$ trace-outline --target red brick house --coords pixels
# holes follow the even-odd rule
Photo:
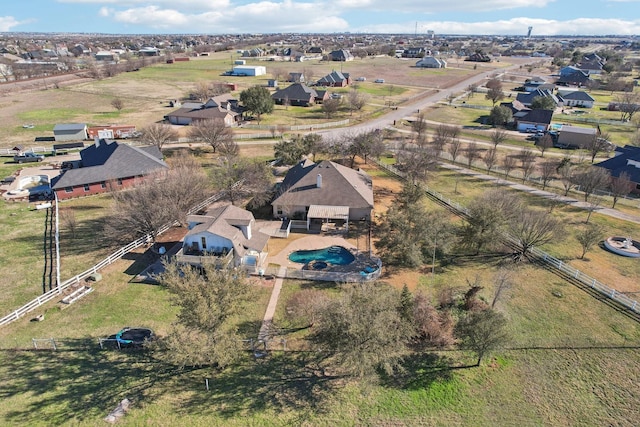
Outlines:
[[[80,152],[81,158],[78,168],[64,170],[60,175],[52,180],[52,189],[60,200],[102,193],[106,192],[113,188],[126,188],[131,186],[139,179],[154,172],[169,168],[162,158],[161,153],[156,146],[138,147],[132,146],[110,140],[103,140],[96,140],[96,142]]]

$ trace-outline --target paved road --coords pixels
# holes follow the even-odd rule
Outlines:
[[[520,68],[522,64],[517,64],[506,68],[489,72],[482,72],[458,83],[446,88],[440,89],[435,93],[424,97],[414,102],[402,106],[398,106],[397,110],[391,110],[386,114],[380,117],[367,122],[344,128],[338,128],[317,132],[328,137],[339,137],[348,134],[374,130],[392,126],[394,122],[415,114],[420,110],[424,109],[446,99],[450,94],[464,91],[470,84],[477,84],[495,75],[500,75],[507,71]],[[536,58],[531,58],[531,62],[537,62]]]

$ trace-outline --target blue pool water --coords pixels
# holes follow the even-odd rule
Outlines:
[[[312,261],[322,261],[334,265],[344,265],[352,263],[355,259],[354,255],[348,250],[340,246],[331,246],[331,247],[315,250],[301,250],[293,252],[289,255],[289,260],[299,263],[306,264]]]

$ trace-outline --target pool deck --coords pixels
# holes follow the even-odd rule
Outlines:
[[[302,269],[303,264],[293,262],[288,259],[289,253],[300,250],[309,250],[320,249],[332,246],[342,246],[346,248],[355,250],[357,248],[344,238],[333,235],[334,236],[329,236],[321,234],[313,234],[294,240],[281,251],[277,254],[267,256],[266,263],[277,264],[283,267]]]

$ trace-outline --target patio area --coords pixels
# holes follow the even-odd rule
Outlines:
[[[326,233],[316,234],[304,234],[292,233],[289,239],[283,240],[284,247],[272,250],[276,248],[271,248],[272,243],[275,243],[273,237],[269,243],[270,247],[268,256],[265,261],[265,266],[271,266],[272,268],[268,268],[270,274],[274,265],[278,265],[285,268],[291,272],[294,270],[304,271],[304,278],[311,278],[314,276],[318,276],[324,273],[329,274],[333,273],[344,274],[360,274],[361,271],[369,271],[372,266],[378,266],[379,261],[375,255],[370,259],[364,237],[359,241],[360,247],[359,251],[351,239],[344,238],[347,235],[338,235]],[[348,250],[356,257],[352,263],[344,265],[331,265],[326,268],[319,271],[304,269],[305,265],[289,260],[289,255],[293,252],[303,250],[314,250],[327,248],[333,246],[341,246]]]

